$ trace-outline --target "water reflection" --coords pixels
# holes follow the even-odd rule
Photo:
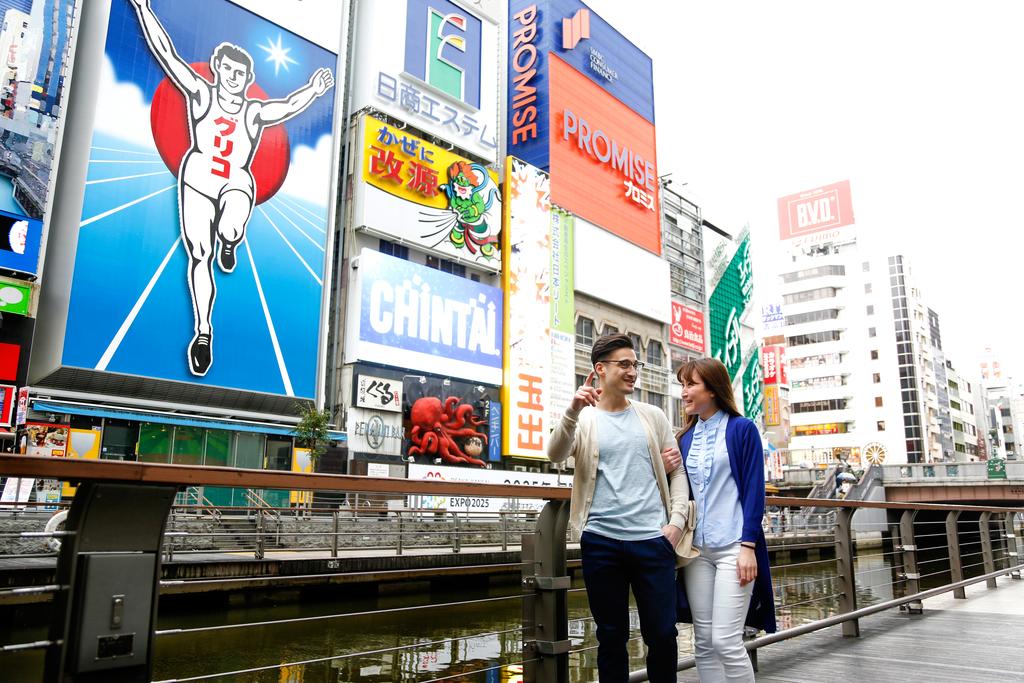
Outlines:
[[[166,629],[285,620],[333,614],[356,615],[334,619],[286,622],[274,625],[163,636],[156,641],[154,680],[178,679],[212,673],[249,671],[206,680],[288,683],[318,683],[354,681],[373,683],[448,681],[511,683],[522,680],[521,600],[513,599],[373,614],[360,613],[422,604],[423,596],[372,596],[328,600],[308,598],[286,604],[228,608],[194,606],[178,613],[161,611],[159,629]],[[787,566],[774,570],[780,629],[832,615],[840,589],[833,560]],[[596,681],[596,636],[582,590],[569,595],[572,682]],[[880,553],[860,555],[856,564],[859,607],[893,598],[892,571],[888,558]],[[432,604],[511,596],[518,592],[518,582],[484,588],[472,587],[433,593]],[[42,656],[19,656],[16,667],[6,668],[13,661],[0,657],[0,667],[18,672],[13,680],[41,680]],[[637,637],[628,644],[632,669],[644,667],[644,649],[635,612],[630,622]],[[693,635],[689,625],[680,625],[680,657],[693,654]],[[10,635],[9,643],[40,637],[37,629],[20,629]],[[582,579],[575,580],[573,588],[582,588]],[[263,671],[251,671],[263,666],[274,667]],[[280,669],[281,663],[295,663]]]

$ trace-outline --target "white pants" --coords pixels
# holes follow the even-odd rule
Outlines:
[[[685,567],[684,574],[687,595],[693,618],[696,666],[701,683],[753,683],[755,679],[752,666],[743,643],[743,630],[753,588],[753,581],[741,588],[737,573],[737,563],[740,551],[739,543],[722,548],[700,548],[701,555]]]

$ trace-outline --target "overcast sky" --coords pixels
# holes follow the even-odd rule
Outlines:
[[[651,56],[654,62],[659,174],[673,173],[673,188],[703,205],[708,220],[736,230],[751,223],[758,299],[775,291],[780,259],[776,201],[779,197],[849,178],[859,238],[888,254],[901,253],[910,258],[929,306],[940,313],[945,350],[961,370],[976,369],[984,347],[989,344],[1017,379],[1024,379],[1021,338],[1024,333],[1024,253],[1024,39],[1024,2],[987,0],[948,2],[937,0],[788,1],[588,0],[590,7]]]

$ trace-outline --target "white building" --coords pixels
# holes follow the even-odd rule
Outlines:
[[[977,420],[978,412],[976,405],[978,382],[957,371],[953,364],[948,359],[945,365],[949,407],[954,452],[953,459],[960,461],[979,461]]]

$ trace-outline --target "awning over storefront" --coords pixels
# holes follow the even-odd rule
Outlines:
[[[93,406],[55,401],[32,400],[32,408],[36,411],[130,420],[144,422],[236,431],[292,436],[293,428],[281,425],[264,424],[223,420],[213,418],[152,411],[145,412],[125,410],[104,406]],[[342,432],[333,431],[329,433],[331,440],[346,441],[346,435]]]

